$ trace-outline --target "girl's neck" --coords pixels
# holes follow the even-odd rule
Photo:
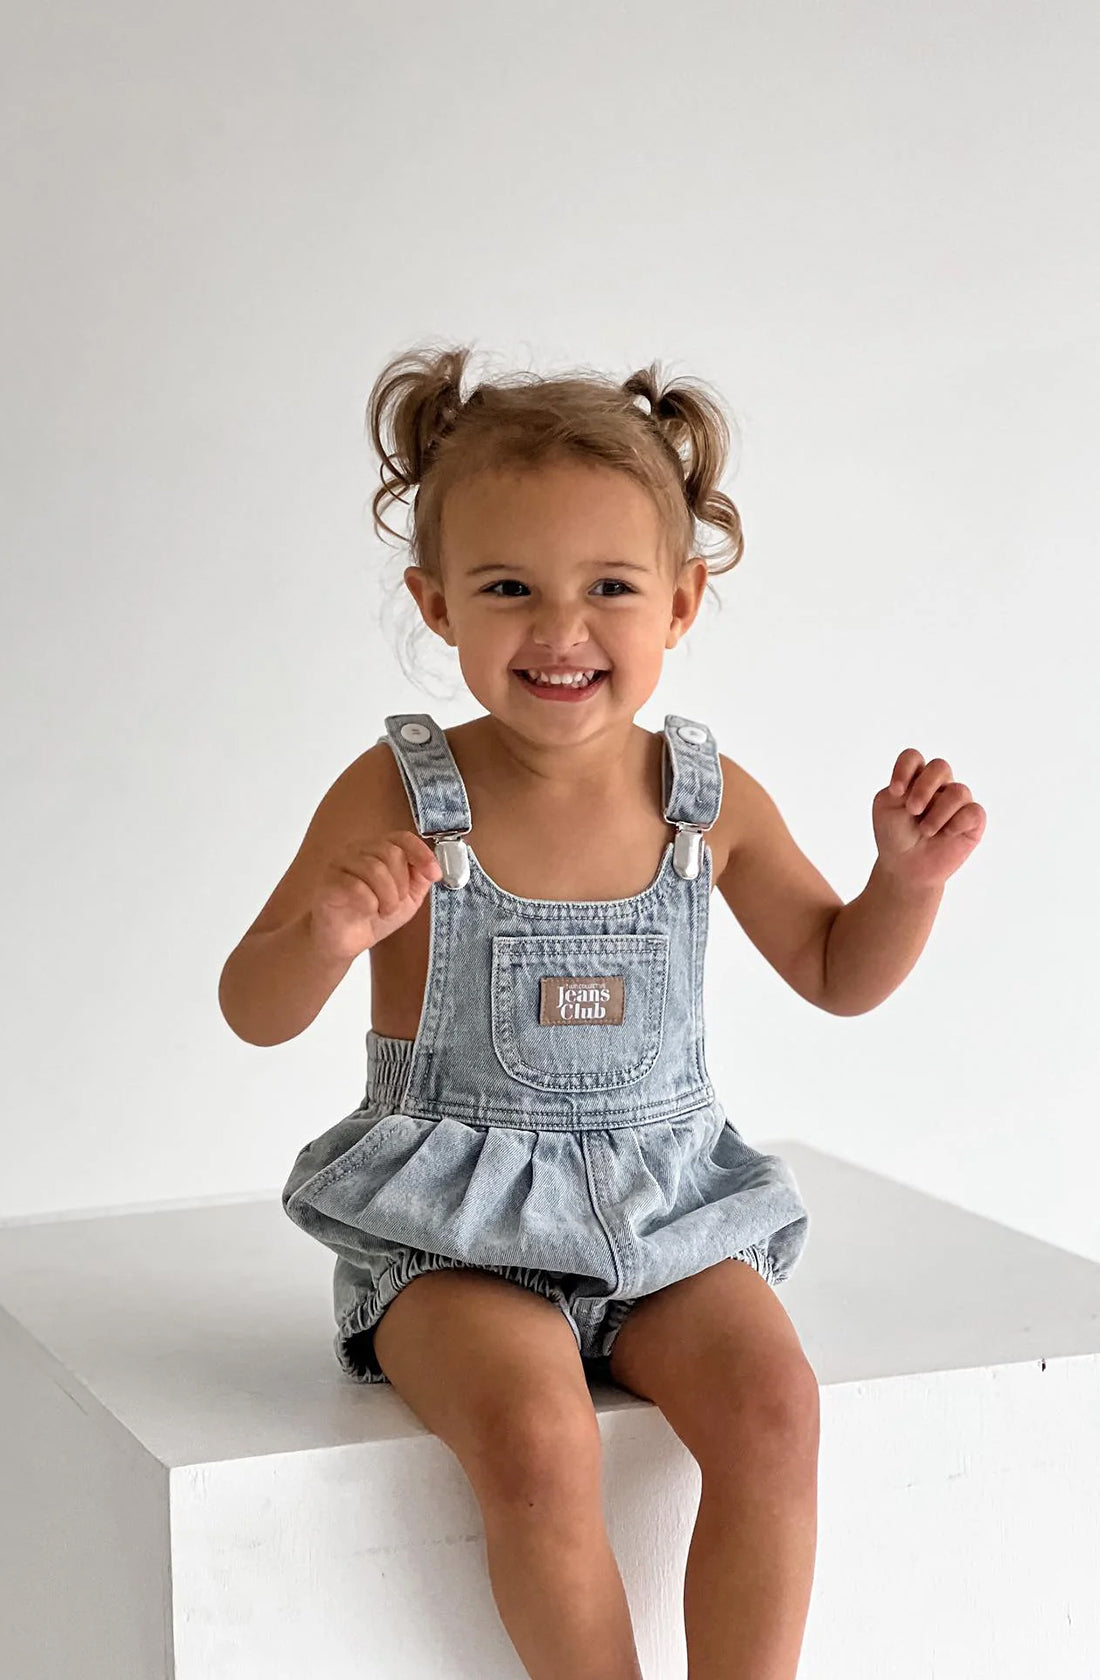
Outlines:
[[[556,799],[592,793],[606,794],[620,786],[635,790],[647,776],[654,736],[632,721],[573,745],[542,744],[521,736],[488,713],[449,732],[460,774],[466,774],[458,755],[465,750],[472,772],[491,769],[493,778],[505,795],[508,791]]]

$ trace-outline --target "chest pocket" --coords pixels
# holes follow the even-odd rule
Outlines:
[[[561,936],[493,936],[491,1008],[493,1045],[500,1064],[515,1080],[548,1091],[615,1089],[638,1081],[652,1069],[662,1046],[670,942],[666,934],[593,934]]]

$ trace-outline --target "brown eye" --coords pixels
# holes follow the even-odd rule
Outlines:
[[[493,594],[506,585],[515,585],[522,590],[526,590],[527,586],[519,579],[499,579],[484,588],[479,592]],[[598,580],[598,585],[609,584],[613,586],[617,592],[628,594],[636,593],[632,586],[617,578],[606,578]],[[499,594],[496,598],[509,598]]]

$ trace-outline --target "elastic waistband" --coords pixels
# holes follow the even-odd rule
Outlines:
[[[367,1060],[367,1099],[373,1103],[383,1103],[393,1111],[399,1110],[403,1098],[414,1045],[414,1040],[381,1035],[370,1028],[366,1036]]]

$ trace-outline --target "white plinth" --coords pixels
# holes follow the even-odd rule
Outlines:
[[[291,1225],[274,1197],[232,1204],[6,1225],[0,1232],[0,1671],[10,1680],[291,1680],[524,1680],[490,1595],[479,1510],[458,1462],[387,1386],[360,1387],[340,1372],[331,1350],[331,1255]],[[753,1141],[790,1161],[812,1215],[802,1264],[779,1291],[822,1385],[819,1554],[800,1680],[1098,1680],[1100,1657],[1100,1266],[789,1140]],[[592,1383],[604,1443],[607,1522],[628,1592],[645,1680],[685,1680],[681,1580],[700,1487],[696,1466],[655,1407],[609,1385]]]

